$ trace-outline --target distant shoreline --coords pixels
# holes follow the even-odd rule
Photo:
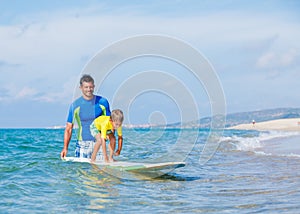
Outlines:
[[[257,122],[253,123],[251,122],[247,124],[241,124],[234,126],[226,128],[228,129],[247,130],[269,131],[275,130],[280,131],[299,131],[300,133],[300,118],[291,118],[289,119],[282,119],[272,120],[261,122]]]

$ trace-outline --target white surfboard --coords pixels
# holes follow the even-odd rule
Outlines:
[[[136,162],[118,161],[106,163],[103,161],[97,161],[92,164],[94,164],[108,168],[117,169],[123,171],[141,172],[154,171],[169,170],[185,166],[185,162],[173,162],[153,163],[142,163]],[[73,162],[91,163],[89,158],[66,157],[62,160]]]

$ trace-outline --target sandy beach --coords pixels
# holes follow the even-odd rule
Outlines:
[[[227,128],[229,129],[250,130],[255,130],[266,131],[270,130],[287,131],[300,131],[300,118],[292,118],[290,119],[281,119],[254,123],[254,125],[251,121],[249,124],[242,124],[235,126]]]

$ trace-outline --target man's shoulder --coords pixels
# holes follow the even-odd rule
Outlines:
[[[95,95],[96,104],[97,103],[108,103],[108,100],[104,97],[99,95]]]
[[[73,101],[71,105],[73,106],[77,106],[81,104],[81,103],[85,101],[83,97],[82,96]]]

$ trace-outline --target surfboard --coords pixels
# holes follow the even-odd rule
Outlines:
[[[123,171],[142,172],[153,171],[170,170],[186,166],[185,162],[173,162],[153,163],[142,163],[138,162],[118,161],[106,163],[103,161],[97,161],[93,163],[93,164],[113,169],[117,169]],[[89,158],[88,158],[87,158],[65,157],[63,160],[71,162],[91,163]]]

